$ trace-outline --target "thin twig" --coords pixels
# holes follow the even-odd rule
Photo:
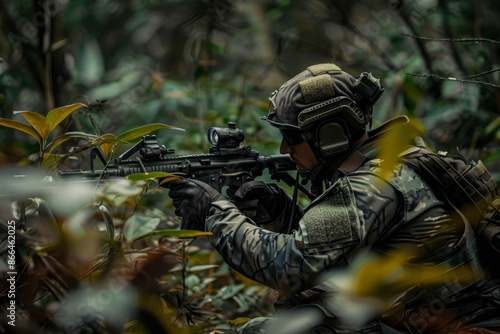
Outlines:
[[[491,69],[487,71],[480,73],[468,76],[468,78],[472,78],[484,75],[498,71],[500,71],[500,68],[494,68],[496,69]]]
[[[421,40],[435,41],[438,42],[473,42],[477,43],[481,42],[485,42],[497,44],[500,44],[500,41],[492,40],[493,39],[479,38],[457,38],[459,39],[451,38],[433,38],[414,35],[409,34],[401,33],[401,35],[410,37]]]
[[[451,77],[442,77],[438,75],[434,74],[425,74],[407,73],[409,72],[405,73],[408,75],[420,77],[431,77],[446,81],[454,81],[468,83],[479,84],[493,87],[499,89],[500,89],[500,86],[487,82],[471,80],[457,78]]]

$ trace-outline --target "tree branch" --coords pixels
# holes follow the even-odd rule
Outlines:
[[[492,40],[493,39],[479,38],[457,38],[459,39],[451,38],[432,38],[420,36],[401,33],[401,35],[411,37],[419,40],[423,40],[441,42],[472,42],[476,43],[485,42],[496,44],[500,44],[500,41]]]
[[[422,77],[430,77],[439,79],[445,81],[455,81],[459,82],[468,83],[479,84],[496,88],[496,89],[500,89],[500,86],[492,83],[480,81],[464,79],[457,78],[451,77],[444,77],[434,74],[425,74],[409,73],[407,72],[406,74],[411,76]]]

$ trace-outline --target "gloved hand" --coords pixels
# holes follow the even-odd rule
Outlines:
[[[220,193],[212,187],[205,183],[197,180],[185,179],[178,179],[164,184],[165,187],[170,189],[169,194],[173,201],[173,205],[176,207],[175,214],[183,218],[181,225],[181,229],[199,230],[204,232],[205,228],[205,220],[209,212],[212,203],[221,197]]]
[[[281,188],[275,184],[269,183],[269,184],[259,181],[251,181],[242,185],[235,193],[231,201],[239,210],[258,225],[274,232],[286,232],[287,227],[292,205],[296,205],[296,217],[293,219],[298,222],[303,213],[302,209],[296,204],[292,202],[292,198]]]

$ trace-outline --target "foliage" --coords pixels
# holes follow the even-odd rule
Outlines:
[[[8,272],[17,272],[16,289],[16,328],[22,331],[43,329],[47,332],[83,332],[91,330],[101,333],[117,332],[126,327],[127,332],[188,333],[222,325],[238,324],[238,317],[246,315],[252,307],[264,310],[269,308],[266,289],[242,279],[237,279],[221,268],[221,260],[212,253],[193,244],[193,239],[210,234],[206,232],[179,230],[177,221],[156,208],[163,206],[160,200],[162,191],[155,180],[123,180],[102,184],[96,192],[93,184],[53,184],[50,189],[35,183],[24,195],[20,192],[10,197],[17,207],[12,217],[4,210],[1,215],[16,223],[15,247],[15,262],[2,262],[2,291],[9,291]],[[41,197],[22,199],[39,190],[44,191],[46,200]],[[7,236],[7,221],[1,221],[2,235]],[[2,248],[5,252],[9,249],[7,239],[3,237]],[[10,298],[4,294],[2,304],[7,306]],[[77,194],[69,200],[65,199],[69,193]],[[3,327],[9,326],[3,319]]]
[[[435,149],[453,152],[458,147],[463,155],[484,161],[500,183],[500,122],[497,20],[500,3],[488,0],[418,1],[307,1],[155,0],[120,2],[114,0],[38,1],[0,2],[2,15],[0,39],[0,126],[0,166],[36,165],[53,174],[64,167],[87,169],[89,148],[98,146],[110,160],[124,147],[146,133],[161,129],[184,128],[186,132],[160,131],[157,138],[180,153],[207,152],[206,130],[212,126],[222,126],[233,120],[247,133],[246,143],[265,154],[276,154],[280,136],[259,119],[267,112],[267,96],[291,76],[313,63],[333,62],[353,74],[368,70],[383,81],[385,92],[375,109],[373,126],[402,113],[424,128],[425,138]],[[16,221],[16,269],[18,273],[18,316],[26,325],[25,331],[82,331],[120,332],[163,331],[167,332],[228,331],[257,315],[270,314],[267,288],[248,281],[229,269],[200,237],[179,230],[169,198],[152,178],[137,174],[129,179],[100,187],[73,184],[70,188],[26,180],[3,190],[0,201],[2,236],[7,234],[7,222]],[[7,263],[0,262],[3,285]],[[2,172],[2,179],[10,179],[11,169]],[[18,203],[12,214],[11,202]],[[6,238],[1,249],[7,250]]]

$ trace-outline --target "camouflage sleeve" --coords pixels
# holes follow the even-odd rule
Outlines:
[[[371,181],[367,180],[364,190],[355,193],[348,180],[344,179],[336,184],[307,208],[303,217],[299,223],[300,229],[291,235],[271,232],[256,226],[231,203],[227,201],[218,201],[213,203],[211,214],[207,219],[207,230],[213,233],[210,239],[213,246],[233,269],[254,280],[285,293],[293,293],[301,291],[314,285],[319,275],[328,268],[345,265],[348,261],[349,252],[356,248],[365,237],[366,220],[364,211],[357,208],[357,203],[366,203],[375,214],[384,218],[391,219],[392,202],[383,198],[390,198],[395,190],[390,187],[381,188],[380,193],[374,195],[375,190],[370,187]],[[365,197],[361,201],[354,196]]]

